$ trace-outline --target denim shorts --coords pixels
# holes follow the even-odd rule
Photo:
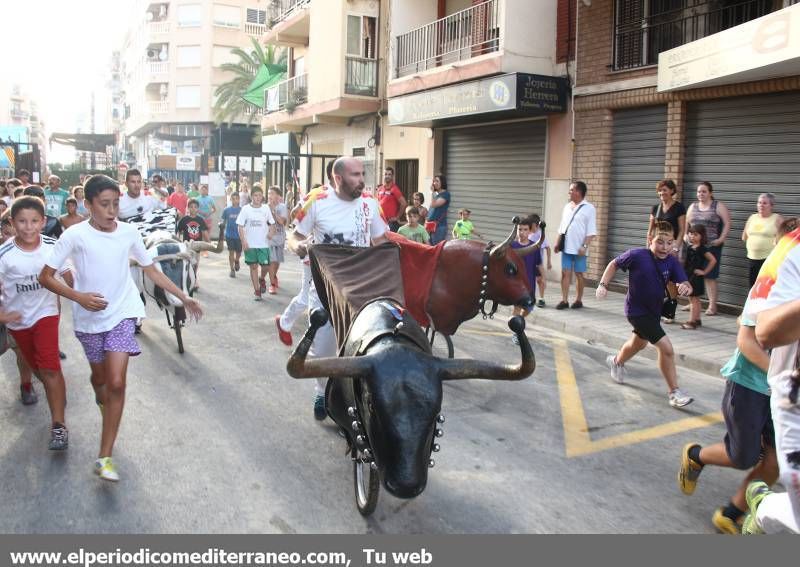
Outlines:
[[[587,269],[587,256],[581,256],[577,254],[570,254],[562,252],[561,256],[562,256],[561,260],[562,270],[566,270],[573,271],[577,273],[585,273]]]

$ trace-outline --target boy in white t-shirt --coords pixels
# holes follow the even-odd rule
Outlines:
[[[129,270],[129,257],[139,263],[144,274],[158,286],[179,298],[192,316],[198,318],[203,314],[199,303],[185,294],[168,278],[156,268],[144,247],[143,240],[134,226],[116,220],[119,212],[120,190],[116,181],[104,175],[94,175],[85,182],[85,201],[90,214],[90,221],[71,226],[60,238],[39,276],[41,285],[73,302],[73,327],[91,366],[91,381],[103,418],[99,456],[94,465],[95,473],[105,480],[116,481],[120,478],[111,457],[123,411],[128,359],[141,353],[134,334],[136,318],[145,318],[145,310]],[[66,286],[54,278],[55,271],[65,264],[68,258],[72,258],[76,268],[75,289]]]
[[[266,279],[270,262],[270,253],[268,239],[273,238],[276,232],[275,221],[269,208],[263,205],[264,198],[263,191],[260,186],[255,185],[251,191],[251,203],[242,207],[236,221],[244,254],[245,263],[249,266],[251,278],[254,289],[255,301],[262,301],[262,295],[267,291]]]
[[[59,308],[57,296],[41,286],[37,276],[52,256],[56,240],[40,234],[46,218],[43,203],[35,197],[25,196],[16,200],[12,206],[11,215],[16,236],[0,246],[0,279],[3,285],[3,309],[0,313],[0,323],[6,324],[27,364],[44,385],[52,420],[49,450],[64,450],[68,448],[68,432],[65,422],[66,390],[60,364],[58,334],[59,318]],[[69,284],[73,283],[68,265],[64,263],[62,273]]]

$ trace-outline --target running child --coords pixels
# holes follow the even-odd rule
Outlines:
[[[687,236],[689,243],[684,264],[684,268],[692,288],[692,292],[690,296],[690,319],[681,325],[681,329],[692,330],[702,326],[700,297],[705,293],[705,276],[712,271],[717,262],[716,259],[706,246],[706,231],[705,226],[698,224],[691,224],[687,230]]]
[[[284,251],[286,240],[286,231],[285,227],[288,221],[289,212],[286,206],[282,201],[279,187],[273,186],[268,189],[268,199],[267,203],[270,211],[275,221],[275,232],[268,240],[270,255],[269,273],[270,283],[268,290],[269,294],[276,294],[279,286],[279,281],[277,275],[280,264],[284,262]]]
[[[46,217],[44,205],[41,200],[31,196],[18,198],[12,205],[11,217],[16,236],[0,246],[0,279],[3,285],[3,309],[0,313],[0,322],[6,325],[27,365],[43,383],[51,415],[51,435],[48,449],[53,450],[64,450],[68,448],[68,432],[65,421],[66,389],[60,363],[58,330],[59,324],[59,308],[57,295],[41,286],[37,276],[54,255],[55,239],[42,235],[41,230]],[[64,261],[60,272],[69,286],[73,283],[69,265]],[[65,288],[69,289],[65,283],[58,283]]]
[[[181,218],[176,227],[176,231],[181,240],[185,242],[196,242],[208,241],[208,231],[205,221],[198,211],[199,208],[198,201],[194,199],[189,199],[187,215]]]
[[[525,254],[522,258],[525,265],[525,273],[531,288],[531,299],[535,297],[537,277],[539,267],[542,261],[541,256],[541,243],[530,238],[533,231],[534,221],[532,217],[527,217],[520,222],[517,227],[517,239],[511,243],[511,247],[517,251],[524,250]],[[530,311],[515,305],[513,309],[513,315],[521,315],[526,318]],[[512,334],[512,341],[515,345],[519,344],[516,334]],[[541,238],[541,230],[539,234]],[[536,225],[538,228],[538,221]]]
[[[650,343],[658,350],[658,366],[668,386],[668,401],[671,406],[678,408],[688,405],[694,399],[678,387],[674,350],[671,342],[661,326],[661,315],[667,282],[678,282],[677,289],[680,295],[687,296],[693,291],[680,263],[671,254],[674,236],[672,226],[666,222],[657,222],[649,248],[636,248],[628,250],[610,262],[602,275],[596,291],[596,298],[603,301],[607,296],[607,286],[619,268],[629,272],[629,287],[625,302],[625,314],[633,328],[632,335],[616,355],[609,355],[606,360],[613,380],[622,385],[626,371],[624,365]]]
[[[429,234],[419,222],[421,217],[419,209],[413,206],[407,206],[405,212],[407,223],[399,227],[398,233],[408,239],[419,243],[428,244],[430,243],[430,238]]]
[[[275,234],[275,221],[268,207],[263,206],[264,196],[260,186],[255,185],[251,191],[251,204],[244,206],[236,220],[244,253],[245,263],[249,266],[251,279],[254,290],[255,301],[261,301],[263,293],[267,292],[266,278],[268,274],[270,255],[268,239]]]
[[[213,197],[209,196],[209,190],[208,185],[202,184],[200,187],[200,196],[195,199],[197,199],[199,216],[204,219],[207,229],[210,235],[212,220],[212,215],[217,211]]]
[[[135,320],[145,317],[145,310],[129,270],[129,257],[139,263],[145,275],[157,285],[180,299],[191,316],[199,319],[202,315],[200,304],[188,296],[154,266],[135,226],[117,221],[120,193],[119,183],[104,175],[93,175],[84,184],[86,205],[90,213],[90,221],[74,225],[65,232],[39,275],[41,285],[53,292],[73,301],[73,327],[91,366],[91,381],[102,416],[102,431],[98,457],[94,464],[95,473],[105,480],[116,481],[120,478],[111,456],[123,414],[128,358],[141,352],[134,335]],[[54,275],[66,262],[69,257],[75,262],[76,276],[74,289],[56,280]]]
[[[65,202],[67,213],[59,217],[59,220],[64,230],[86,219],[77,213],[78,205],[77,199],[72,197],[68,197]]]
[[[224,227],[225,236],[229,259],[230,272],[229,276],[234,279],[240,268],[240,259],[242,251],[242,245],[236,221],[241,210],[239,193],[235,192],[230,195],[230,199],[231,205],[223,210],[221,217]]]
[[[545,307],[546,303],[544,297],[546,286],[546,277],[544,265],[544,254],[540,252],[542,257],[538,267],[536,282],[539,294],[539,298],[537,304],[538,307]],[[529,218],[531,222],[531,233],[528,238],[534,242],[538,242],[540,238],[541,234],[540,224],[541,220],[540,216],[536,214],[531,214]],[[552,264],[551,257],[552,251],[548,241],[545,237],[540,250],[546,252],[546,271],[552,270]]]

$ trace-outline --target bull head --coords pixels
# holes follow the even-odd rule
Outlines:
[[[508,324],[519,340],[523,361],[518,365],[505,365],[468,359],[443,360],[432,356],[401,336],[386,335],[370,345],[364,356],[305,359],[318,329],[327,322],[327,313],[316,309],[311,315],[309,328],[288,361],[287,372],[295,378],[328,377],[333,380],[354,378],[353,389],[362,412],[361,417],[385,486],[396,497],[409,498],[416,496],[424,490],[427,480],[428,459],[431,453],[434,437],[440,433],[436,425],[442,402],[442,380],[474,379],[517,380],[530,376],[535,368],[535,357],[524,331],[524,318],[514,316]]]

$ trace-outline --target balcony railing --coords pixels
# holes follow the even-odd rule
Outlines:
[[[170,21],[152,21],[147,23],[148,34],[149,33],[154,35],[159,34],[166,34],[170,33]]]
[[[169,71],[169,61],[147,61],[147,71],[152,75],[167,74]]]
[[[164,114],[168,113],[169,109],[169,100],[161,100],[159,101],[147,101],[147,108],[150,114]]]
[[[253,37],[259,38],[266,32],[267,28],[266,24],[261,24],[257,23],[245,22],[244,27],[245,33]]]
[[[493,52],[499,50],[501,37],[500,6],[499,0],[487,0],[486,2],[468,8],[396,37],[396,62],[395,77],[401,77]]]
[[[615,15],[614,70],[622,70],[658,64],[658,53],[702,38],[768,14],[772,11],[773,0],[751,0],[741,1],[718,8],[721,3],[711,0],[684,0],[682,9],[671,9],[676,4],[657,0],[615,0]]]
[[[271,25],[273,26],[285,20],[298,11],[304,8],[310,4],[312,0],[272,0],[269,10],[269,16],[271,21]]]
[[[378,84],[377,77],[378,69],[376,60],[350,56],[345,57],[346,69],[346,77],[344,90],[346,94],[376,97]]]
[[[292,112],[294,108],[308,101],[307,76],[305,73],[288,79],[270,88],[265,90],[265,100],[264,109],[266,114],[282,110],[286,110]]]

